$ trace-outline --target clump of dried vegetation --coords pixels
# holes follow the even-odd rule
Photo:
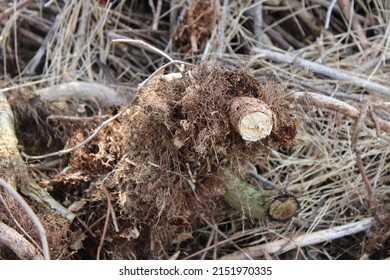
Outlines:
[[[60,259],[169,259],[232,259],[255,258],[290,259],[384,259],[390,257],[388,203],[390,192],[390,102],[389,63],[390,1],[252,1],[159,0],[155,1],[25,1],[2,1],[0,5],[1,44],[0,77],[1,116],[0,135],[0,173],[3,180],[0,190],[0,232],[13,227],[15,234],[0,237],[0,258],[41,258],[47,255],[41,245],[44,234],[34,226],[36,222],[7,190],[7,185],[18,189],[33,209],[46,231],[51,258]],[[222,198],[221,170],[226,167],[252,184],[264,189],[273,186],[285,188],[299,198],[301,208],[299,215],[288,222],[259,220],[227,207]],[[230,106],[235,97],[254,97],[268,105],[274,116],[274,126],[269,137],[257,142],[244,141],[231,125]],[[23,242],[29,250],[21,252],[11,244],[16,240]],[[176,73],[174,80],[162,75]],[[128,40],[129,44],[113,40]]]

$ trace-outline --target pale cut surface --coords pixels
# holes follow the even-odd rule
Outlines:
[[[260,112],[253,112],[247,114],[243,116],[239,124],[239,132],[244,140],[253,141],[257,141],[266,137],[270,134],[272,129],[273,123],[272,117],[264,113]]]

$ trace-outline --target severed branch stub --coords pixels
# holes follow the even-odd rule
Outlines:
[[[232,124],[235,129],[241,136],[245,140],[252,141],[254,142],[262,139],[266,137],[271,133],[273,125],[273,114],[266,104],[265,104],[260,100],[256,98],[243,96],[245,97],[238,97],[233,99],[230,106],[230,119]]]
[[[269,219],[273,221],[286,222],[299,213],[301,208],[299,202],[296,197],[285,189],[277,189],[264,191],[260,191],[254,186],[250,184],[233,174],[229,168],[224,168],[223,173],[223,181],[225,188],[224,200],[233,208],[242,212],[246,216],[259,219]]]

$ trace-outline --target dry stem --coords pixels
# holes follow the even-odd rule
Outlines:
[[[358,167],[362,177],[363,181],[365,185],[369,200],[369,201],[371,205],[371,202],[373,191],[374,190],[367,176],[366,170],[365,170],[363,162],[361,158],[361,154],[360,150],[357,149],[355,152],[356,154],[356,158]]]
[[[390,97],[390,88],[380,84],[370,81],[364,79],[348,73],[328,67],[318,63],[312,62],[308,60],[277,52],[269,50],[261,49],[254,49],[257,55],[253,57],[249,64],[251,64],[260,58],[270,59],[276,61],[296,65],[301,67],[332,78],[345,81],[359,86],[382,94]]]
[[[294,99],[295,101],[300,103],[304,103],[306,98],[309,98],[316,106],[325,108],[331,110],[336,111],[354,119],[358,119],[360,114],[360,110],[349,104],[331,97],[321,95],[316,93],[310,92],[294,92],[289,95],[289,97]],[[390,132],[390,122],[379,118],[376,119],[378,125],[383,131]],[[375,123],[371,119],[365,118],[365,123],[371,126],[375,126]]]
[[[327,13],[325,24],[325,29],[329,29],[329,26],[332,12],[334,7],[337,2],[337,0],[332,0],[332,1],[328,8]]]
[[[99,260],[101,251],[103,247],[104,241],[107,233],[110,216],[111,208],[112,207],[111,205],[110,196],[108,192],[104,186],[103,189],[103,190],[107,197],[107,211],[105,217],[105,222],[102,235],[100,241],[99,246],[97,252],[97,260]]]
[[[353,10],[353,6],[352,8],[349,0],[337,0],[338,4],[345,18],[349,21],[352,28],[357,34],[360,38],[362,42],[362,46],[365,50],[366,49],[370,46],[366,36],[361,25],[360,24]]]
[[[0,21],[1,21],[12,14],[13,13],[17,10],[19,10],[29,5],[34,0],[24,0],[16,4],[16,6],[8,8],[4,12],[0,14]]]
[[[360,221],[332,228],[294,237],[288,240],[279,240],[269,243],[246,248],[244,250],[245,254],[241,252],[236,252],[222,257],[221,259],[228,260],[238,260],[247,259],[247,254],[253,258],[259,257],[268,254],[280,254],[299,247],[309,246],[333,240],[339,238],[352,235],[370,229],[372,222],[372,218],[367,218]]]
[[[241,248],[230,238],[227,235],[220,231],[216,225],[212,224],[206,219],[202,217],[202,220],[212,228],[217,233],[223,237],[224,239],[230,243],[238,250],[244,255],[246,256],[246,259],[252,259],[251,256],[247,255],[246,252],[244,252],[242,248]]]
[[[351,142],[351,146],[352,150],[355,150],[357,146],[357,144],[360,134],[361,131],[365,122],[366,117],[367,115],[368,105],[364,105],[358,118],[357,119],[354,131]]]

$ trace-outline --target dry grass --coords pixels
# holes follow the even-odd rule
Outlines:
[[[5,1],[0,4],[1,47],[0,74],[0,92],[22,94],[68,82],[81,81],[108,85],[129,100],[136,92],[137,86],[168,61],[159,55],[140,48],[120,43],[113,43],[111,39],[126,38],[142,39],[175,59],[196,63],[203,62],[214,63],[230,69],[245,68],[260,78],[269,77],[289,91],[313,91],[345,101],[359,109],[368,104],[374,115],[390,122],[389,96],[349,80],[337,79],[337,73],[345,73],[378,84],[389,90],[390,28],[390,1],[355,2],[353,11],[359,25],[352,24],[337,4],[328,18],[330,1],[319,0],[291,1],[222,1],[213,7],[216,24],[209,23],[209,30],[189,28],[187,36],[191,38],[191,30],[196,30],[195,38],[202,38],[198,43],[173,41],[177,29],[188,23],[185,14],[193,1],[159,1],[163,6],[150,8],[148,1],[122,1],[113,9],[100,5],[98,1],[83,0],[79,1],[51,1],[47,7],[41,6],[42,1],[18,1],[25,4],[8,13],[14,1]],[[352,223],[381,213],[390,193],[390,162],[389,135],[364,124],[358,135],[357,146],[368,181],[374,189],[372,200],[368,195],[353,146],[356,121],[337,112],[311,105],[309,101],[290,105],[297,110],[300,127],[294,145],[288,149],[276,149],[254,161],[258,175],[279,186],[285,186],[299,197],[302,210],[298,217],[289,223],[281,223],[243,219],[237,213],[219,211],[214,218],[197,224],[192,233],[193,239],[171,246],[164,256],[180,251],[178,258],[215,259],[251,247]],[[385,258],[390,256],[386,240],[379,241],[374,232],[369,235],[362,233],[299,248],[283,253],[265,253],[257,258],[282,259],[336,259]],[[276,61],[265,57],[261,50],[269,50],[308,60],[335,69],[336,77],[319,74],[316,68],[304,68],[295,63]],[[86,249],[74,254],[76,258],[94,258],[103,226],[97,231],[99,238],[86,240]],[[104,107],[97,102],[84,105],[97,114]],[[94,204],[93,209],[106,213],[107,207],[103,196],[98,198],[105,204]],[[129,230],[128,239],[133,238],[137,230],[136,225],[127,225]],[[82,186],[74,186],[67,181],[72,194],[81,192]],[[370,239],[385,247],[380,255]],[[376,225],[373,229],[383,236],[389,232]],[[129,253],[115,257],[132,258],[137,257]],[[102,217],[91,217],[90,213],[82,213],[95,221]],[[90,127],[86,125],[80,129],[84,134]],[[379,103],[383,105],[375,108],[369,104]],[[329,21],[329,29],[324,29],[325,21]],[[178,71],[172,65],[166,71]],[[57,198],[66,201],[66,194]]]

